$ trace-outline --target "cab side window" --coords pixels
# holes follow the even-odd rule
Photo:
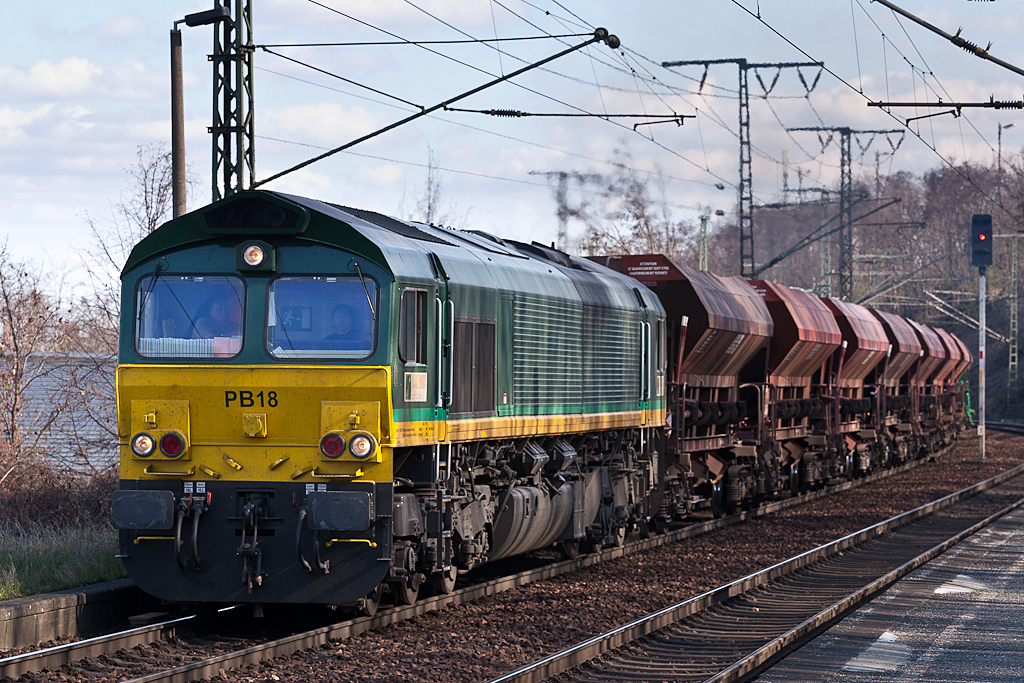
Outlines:
[[[398,352],[403,362],[407,364],[425,364],[426,330],[425,324],[426,312],[426,291],[406,288],[402,291],[400,300],[399,311]]]

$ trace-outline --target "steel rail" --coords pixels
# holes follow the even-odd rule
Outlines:
[[[838,601],[705,681],[705,683],[737,683],[779,659],[781,654],[811,639],[824,629],[832,625],[846,614],[869,602],[876,596],[907,575],[1016,509],[1024,505],[1024,497],[935,546],[851,594]]]
[[[0,659],[0,678],[8,677],[14,680],[25,673],[58,668],[64,664],[126,648],[149,644],[172,637],[176,632],[177,627],[194,619],[197,615],[190,615],[151,625],[129,629],[115,633],[87,639]]]
[[[130,683],[169,681],[181,683],[215,675],[220,671],[322,645],[330,640],[348,638],[451,605],[461,604],[575,571],[633,553],[698,536],[752,519],[784,510],[880,480],[925,464],[930,459],[922,458],[857,479],[798,496],[762,504],[757,508],[721,518],[695,523],[674,531],[610,548],[572,560],[567,560],[457,590],[450,594],[435,596],[418,601],[412,605],[389,608],[372,617],[362,617],[279,639],[173,669],[133,679]],[[176,627],[194,617],[187,617],[45,649],[0,660],[0,676],[15,678],[21,674],[46,668],[54,669],[66,663],[141,644],[145,645],[174,635]],[[946,447],[930,457],[937,458],[948,452],[951,447]]]
[[[985,422],[985,429],[989,431],[997,431],[1017,435],[1024,435],[1024,424],[1020,424],[997,422]]]
[[[72,662],[109,653],[123,648],[129,649],[138,645],[145,645],[175,637],[178,627],[198,619],[198,614],[192,614],[149,625],[137,627],[0,659],[0,678],[9,677],[16,680],[21,674],[47,669],[55,669]],[[217,610],[221,613],[236,609],[238,604]]]
[[[582,642],[572,647],[492,679],[487,683],[535,683],[557,676],[618,649],[636,640],[775,580],[816,562],[956,504],[979,493],[993,488],[1024,473],[1024,464],[1013,469],[892,518],[801,554],[772,566],[663,609]],[[767,650],[761,654],[753,653],[710,678],[707,682],[724,683],[736,681],[756,670],[794,644],[780,636],[764,646]],[[813,633],[853,608],[854,602],[847,597],[818,614],[819,621],[812,627],[813,617],[789,631],[791,637]],[[913,563],[926,555],[930,559],[966,537],[962,532],[890,573],[900,577],[918,566]],[[875,595],[897,579],[887,581],[883,578],[872,582],[857,593],[862,597]],[[1024,503],[1022,499],[984,521],[990,523]],[[732,668],[731,677],[721,677]]]

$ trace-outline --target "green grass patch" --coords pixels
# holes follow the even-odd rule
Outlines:
[[[122,562],[114,557],[117,553],[117,532],[106,523],[84,522],[75,526],[43,525],[0,527],[0,600],[67,588],[125,577]]]

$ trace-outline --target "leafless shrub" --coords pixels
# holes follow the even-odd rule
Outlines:
[[[614,163],[616,172],[602,177],[604,184],[599,206],[577,212],[576,217],[585,221],[587,229],[580,243],[580,250],[587,254],[631,254],[660,253],[681,262],[694,259],[696,229],[693,225],[675,218],[667,192],[667,178],[659,171],[652,176],[644,175],[635,168],[628,153],[620,152]]]
[[[0,526],[7,528],[30,528],[34,526],[80,526],[88,524],[105,524],[109,522],[111,493],[118,485],[117,471],[114,467],[86,475],[71,472],[44,459],[33,457],[21,457],[10,463],[1,476],[7,476],[0,485]]]

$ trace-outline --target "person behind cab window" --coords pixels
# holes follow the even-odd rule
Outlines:
[[[372,341],[369,334],[361,328],[351,306],[344,304],[339,304],[332,309],[331,318],[332,333],[327,335],[324,339],[324,348],[330,349],[361,350],[369,351],[372,345]]]
[[[195,337],[206,339],[218,337],[231,337],[240,335],[241,331],[240,326],[239,306],[237,301],[231,301],[227,297],[219,296],[211,299],[208,303],[206,313],[195,321]]]

